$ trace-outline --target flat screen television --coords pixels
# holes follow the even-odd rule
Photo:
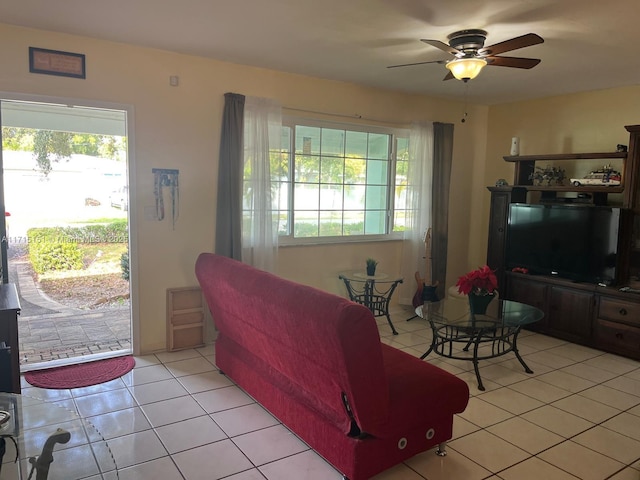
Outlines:
[[[518,267],[525,267],[531,274],[554,275],[576,281],[609,285],[615,284],[618,247],[618,231],[620,227],[620,209],[602,206],[523,204],[510,204],[507,235],[506,266],[508,270]]]

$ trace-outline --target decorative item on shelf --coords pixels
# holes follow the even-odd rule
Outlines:
[[[506,179],[500,178],[495,182],[495,186],[498,187],[503,187],[508,186],[508,183]]]
[[[368,276],[374,276],[378,262],[372,258],[367,258],[366,261],[366,272]]]
[[[519,143],[520,145],[519,137],[512,137],[511,141],[510,154],[512,156],[518,156],[519,154]]]
[[[557,186],[561,186],[566,176],[565,170],[558,167],[548,165],[544,167],[535,166],[535,171],[529,175],[529,179],[534,181],[536,185],[542,186],[544,182],[548,186],[556,185]]]
[[[494,271],[489,268],[487,264],[460,277],[456,284],[459,293],[468,295],[470,309],[472,314],[484,314],[489,304],[497,295],[497,279]]]
[[[593,185],[618,186],[621,184],[621,173],[613,169],[611,165],[606,165],[601,169],[592,171],[583,178],[571,178],[570,181],[573,186]]]
[[[620,152],[620,153],[629,151],[627,145],[619,144],[617,144],[616,151],[616,152]]]

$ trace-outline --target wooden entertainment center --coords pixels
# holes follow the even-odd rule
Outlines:
[[[640,125],[625,126],[630,136],[627,152],[622,152],[505,156],[503,160],[515,163],[514,185],[487,187],[491,193],[487,263],[496,272],[503,297],[536,306],[545,312],[543,321],[531,326],[536,331],[590,347],[640,360]],[[622,208],[616,261],[617,280],[610,286],[577,282],[553,276],[532,275],[507,271],[506,258],[510,203],[555,203],[591,203],[595,205],[611,205]],[[587,160],[599,160],[622,163],[621,171],[622,177],[620,186],[550,186],[534,185],[531,177],[538,161],[555,162],[567,161],[580,162]],[[613,205],[610,194],[617,194],[619,201]]]

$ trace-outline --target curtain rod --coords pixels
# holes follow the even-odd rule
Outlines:
[[[371,121],[376,123],[389,124],[399,126],[406,128],[411,125],[409,123],[403,123],[385,120],[381,120],[372,118],[364,117],[361,115],[356,113],[352,114],[344,114],[338,113],[317,111],[305,109],[283,106],[282,108],[285,110],[295,111],[314,114],[344,118],[359,120]]]

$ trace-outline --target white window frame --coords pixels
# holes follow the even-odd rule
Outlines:
[[[394,212],[395,208],[396,148],[398,138],[409,138],[410,131],[407,129],[381,126],[377,125],[336,122],[292,116],[283,116],[283,127],[289,127],[294,131],[296,126],[305,126],[332,129],[340,129],[350,131],[390,135],[390,161],[387,176],[386,190],[387,200],[386,225],[387,234],[375,234],[332,236],[302,237],[294,237],[293,231],[294,213],[294,192],[295,184],[294,180],[295,138],[292,132],[291,139],[289,165],[288,199],[289,231],[287,235],[279,235],[279,245],[283,246],[367,242],[376,242],[403,239],[403,232],[393,232]]]

